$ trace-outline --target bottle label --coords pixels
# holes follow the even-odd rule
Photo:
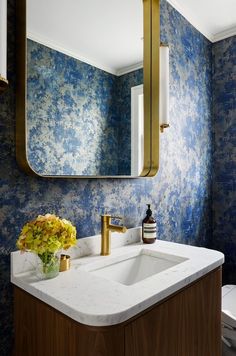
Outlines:
[[[143,237],[146,238],[156,238],[156,223],[148,224],[149,223],[144,223],[143,226]]]

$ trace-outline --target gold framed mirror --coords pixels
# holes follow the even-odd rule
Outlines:
[[[71,0],[67,2],[56,0],[18,0],[17,5],[17,62],[16,157],[19,165],[27,174],[48,178],[126,178],[151,177],[157,173],[159,165],[159,58],[160,36],[160,7],[159,0],[133,0],[128,2],[124,0],[103,0],[98,3],[93,0]],[[70,39],[70,46],[66,47]]]

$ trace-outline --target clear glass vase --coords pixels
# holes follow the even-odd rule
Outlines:
[[[57,255],[52,253],[44,253],[40,255],[38,255],[38,260],[36,266],[36,274],[39,279],[47,279],[54,278],[59,275],[60,261]]]

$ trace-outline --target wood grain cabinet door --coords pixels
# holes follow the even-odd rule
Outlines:
[[[132,322],[125,327],[125,356],[221,356],[221,269],[218,269],[175,295]]]
[[[29,294],[15,286],[14,293],[15,337],[14,356],[124,356],[124,327],[119,325],[108,327],[90,327],[79,323],[69,318],[63,314]]]
[[[221,269],[212,272],[176,294],[130,320],[117,325],[104,327],[92,327],[80,324],[64,315],[26,292],[16,287],[14,289],[14,298],[15,339],[14,356],[150,356],[221,356]]]

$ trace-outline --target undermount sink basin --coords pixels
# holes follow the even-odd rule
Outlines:
[[[108,261],[94,264],[86,269],[88,271],[96,275],[106,279],[118,282],[125,285],[132,285],[154,275],[166,270],[189,259],[178,256],[159,252],[146,249],[142,249],[141,251],[133,253],[123,256],[117,257]]]

